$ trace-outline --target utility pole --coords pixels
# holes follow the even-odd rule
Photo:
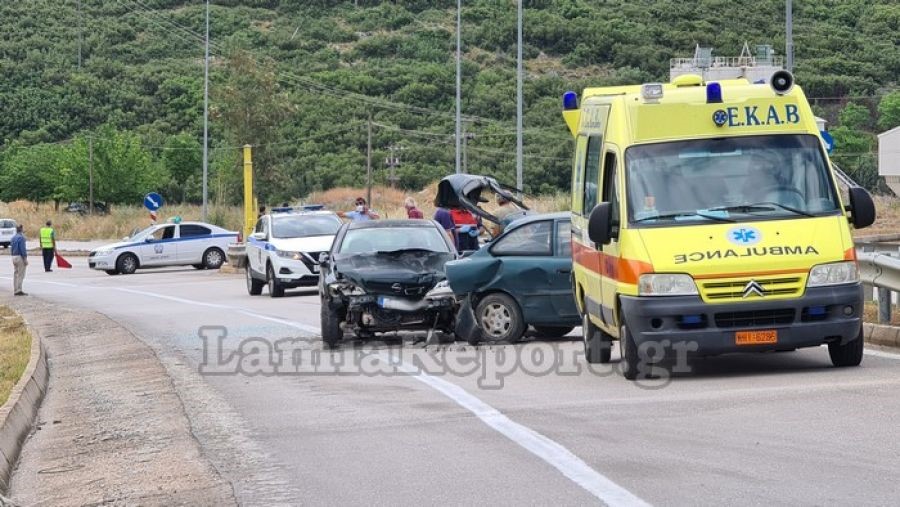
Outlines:
[[[524,159],[523,154],[523,4],[524,0],[517,0],[517,7],[518,12],[517,19],[518,30],[517,37],[517,127],[516,170],[516,185],[520,192],[523,188],[523,163]]]
[[[209,78],[209,0],[206,1],[205,40],[204,88],[204,116],[203,139],[202,183],[202,206],[201,221],[207,221],[208,207],[208,100]]]
[[[92,215],[94,208],[94,193],[93,170],[93,138],[89,136],[89,214]]]
[[[78,33],[78,69],[81,70],[82,60],[82,38],[83,38],[81,6],[81,0],[76,0],[77,2]]]
[[[366,199],[368,206],[372,207],[372,132],[372,116],[370,111],[368,116],[367,129],[367,199]]]
[[[399,156],[395,156],[395,152],[403,151],[403,146],[397,145],[392,145],[388,147],[390,154],[385,160],[385,164],[389,169],[389,174],[388,179],[391,187],[395,189],[396,184],[399,179],[395,172],[396,168],[400,166],[400,160]]]
[[[793,73],[794,46],[793,41],[793,27],[792,4],[792,0],[786,0],[786,46],[785,50],[786,64],[786,70]]]
[[[457,174],[461,173],[461,6],[462,0],[457,0],[457,28],[456,69],[456,114],[455,137],[455,171]]]

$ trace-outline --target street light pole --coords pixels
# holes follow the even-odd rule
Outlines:
[[[206,1],[205,40],[204,88],[204,116],[203,139],[202,184],[202,211],[201,216],[202,221],[207,221],[208,207],[208,101],[209,79],[209,0]]]
[[[455,171],[457,174],[461,173],[461,6],[462,0],[457,0],[457,25],[456,72],[456,109],[455,132]]]
[[[523,188],[523,82],[523,0],[517,0],[517,24],[518,28],[517,41],[517,124],[516,170],[516,185],[520,192]]]

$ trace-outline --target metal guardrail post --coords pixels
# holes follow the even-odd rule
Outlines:
[[[863,289],[864,301],[874,301],[874,286],[867,283],[863,283]],[[872,253],[876,250],[873,245],[862,245],[862,251],[866,253]]]
[[[891,324],[892,290],[880,286],[878,289],[878,319],[880,324]]]

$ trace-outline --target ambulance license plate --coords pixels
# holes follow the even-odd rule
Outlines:
[[[777,344],[777,330],[757,330],[755,331],[740,331],[736,332],[735,339],[736,345],[749,345],[772,344]]]

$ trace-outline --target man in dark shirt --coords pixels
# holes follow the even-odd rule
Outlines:
[[[10,242],[11,250],[10,252],[14,268],[14,275],[13,279],[14,289],[14,295],[19,296],[27,295],[22,289],[22,285],[24,280],[26,268],[28,264],[27,258],[26,241],[23,232],[23,225],[17,225],[16,230],[16,234],[12,237]]]

